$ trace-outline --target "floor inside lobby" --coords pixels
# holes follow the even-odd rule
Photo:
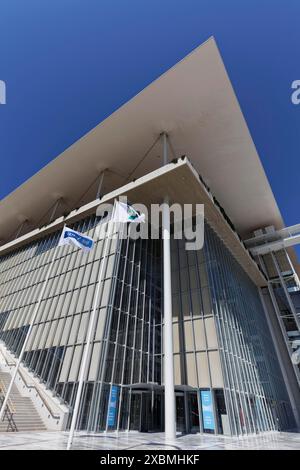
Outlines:
[[[73,449],[78,450],[98,450],[102,451],[111,450],[228,450],[300,450],[300,433],[285,433],[275,432],[254,436],[240,438],[194,434],[182,435],[177,436],[176,442],[166,442],[163,433],[137,433],[139,432],[97,434],[89,435],[83,432],[76,434],[73,444]],[[68,434],[67,432],[31,432],[23,433],[0,433],[0,450],[62,450],[66,449]]]

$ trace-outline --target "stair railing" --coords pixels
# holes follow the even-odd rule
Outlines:
[[[7,427],[7,431],[11,431],[14,432],[18,431],[14,418],[14,415],[16,412],[15,408],[10,398],[9,397],[6,407],[6,408],[2,419],[3,423],[6,418],[8,423]],[[0,402],[1,408],[4,401],[6,394],[6,387],[4,383],[0,379]]]
[[[45,407],[53,419],[60,420],[60,415],[52,411],[52,410],[45,399],[43,395],[39,390],[34,384],[28,384],[26,379],[24,375],[20,369],[19,369],[18,373],[21,378],[24,385],[27,389],[32,389],[36,392],[36,396],[39,396],[40,399]]]
[[[39,396],[40,400],[41,400],[43,405],[47,410],[52,419],[59,420],[60,420],[60,415],[52,411],[51,407],[48,404],[43,395],[38,388],[33,384],[28,384],[26,379],[24,375],[20,369],[18,371],[19,378],[20,376],[24,385],[27,389],[32,389],[36,392],[36,396]],[[6,356],[5,356],[2,351],[1,354],[7,366],[10,368],[15,366],[15,362],[9,362]]]

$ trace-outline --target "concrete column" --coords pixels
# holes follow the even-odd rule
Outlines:
[[[99,199],[101,196],[101,194],[103,183],[104,178],[105,170],[103,170],[99,177],[98,184],[97,192],[96,197],[96,199]]]
[[[63,198],[59,198],[56,202],[53,208],[52,212],[50,216],[50,220],[49,223],[51,223],[55,218],[56,213],[60,203],[61,203],[62,199]]]
[[[168,136],[166,132],[162,133],[163,147],[163,165],[167,165],[168,163]]]
[[[16,240],[19,236],[20,236],[23,229],[23,228],[27,222],[27,219],[22,222],[17,230],[15,237]]]

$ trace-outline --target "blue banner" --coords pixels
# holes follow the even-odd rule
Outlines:
[[[74,245],[79,248],[85,251],[89,251],[93,248],[94,244],[94,240],[92,238],[75,231],[76,230],[69,229],[68,227],[64,227],[64,228],[59,241],[58,246],[69,245]]]
[[[86,248],[91,249],[93,246],[93,240],[92,240],[88,237],[82,235],[77,232],[68,230],[67,229],[64,233],[64,239],[71,238],[75,239],[79,244]]]
[[[119,393],[119,387],[117,386],[112,386],[111,389],[110,399],[108,409],[108,414],[107,421],[108,427],[112,428],[116,426],[117,412],[117,408]]]
[[[202,408],[203,426],[204,430],[215,430],[215,426],[213,410],[213,401],[212,392],[209,390],[202,391],[204,390],[200,391]]]

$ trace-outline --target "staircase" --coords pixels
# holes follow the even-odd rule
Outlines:
[[[30,431],[42,431],[47,430],[43,422],[35,408],[32,401],[30,397],[23,397],[19,392],[15,384],[11,392],[10,396],[11,402],[15,411],[13,418],[15,424],[18,432],[19,431],[25,432]],[[11,374],[0,371],[0,380],[4,385],[7,389],[11,379]],[[8,427],[8,422],[6,417],[4,421],[0,422],[0,432],[6,432]]]

